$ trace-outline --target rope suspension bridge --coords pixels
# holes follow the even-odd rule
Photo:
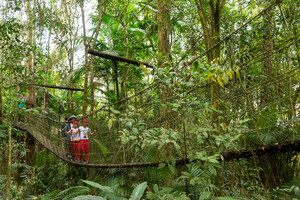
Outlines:
[[[241,59],[241,55],[247,54],[242,48],[238,49],[235,40],[240,30],[247,27],[261,16],[275,7],[276,3],[273,3],[242,26],[227,36],[213,47],[190,61],[191,65],[217,46],[222,46],[222,51],[230,46],[232,52],[222,65],[228,65],[233,67],[222,70],[228,77],[217,83],[219,88],[216,101],[220,105],[221,119],[217,121],[221,125],[212,130],[204,129],[194,132],[186,129],[186,122],[192,127],[206,126],[205,122],[189,118],[188,122],[182,119],[185,115],[183,110],[177,110],[174,106],[184,97],[193,102],[199,102],[191,107],[205,114],[207,107],[202,105],[213,104],[211,90],[214,81],[200,85],[188,86],[179,93],[163,82],[158,82],[129,97],[114,103],[105,105],[85,118],[90,119],[89,128],[97,130],[96,134],[90,137],[90,144],[89,163],[85,164],[67,159],[61,138],[61,134],[57,131],[61,126],[63,117],[48,110],[36,109],[40,112],[27,111],[22,121],[15,124],[18,128],[29,133],[46,148],[61,159],[71,164],[80,166],[98,168],[123,168],[157,166],[163,163],[174,163],[178,165],[192,162],[188,156],[188,152],[197,150],[201,151],[204,144],[197,139],[201,134],[208,142],[210,133],[219,131],[219,134],[229,134],[231,138],[227,138],[228,142],[236,136],[226,127],[232,123],[246,121],[240,130],[242,139],[235,148],[220,149],[220,160],[229,160],[276,153],[281,152],[300,151],[300,118],[299,114],[300,80],[299,56],[297,45],[300,39],[299,35],[286,38],[275,38],[278,40],[272,49],[267,52],[262,49],[256,51],[256,56],[247,60]],[[93,50],[89,50],[90,54],[115,61],[125,62],[136,65],[142,64],[156,71],[154,66],[146,63],[107,54]],[[273,67],[268,76],[261,69],[265,61],[272,57],[277,62],[272,62]],[[216,80],[220,75],[211,73]],[[168,95],[162,95],[164,90]],[[102,119],[94,122],[93,119]],[[181,68],[175,73],[180,73]],[[214,119],[208,122],[213,123]]]
[[[114,123],[104,120],[92,122],[88,125],[98,131],[94,136],[90,136],[90,144],[89,163],[85,164],[68,159],[61,140],[61,134],[57,131],[63,122],[54,119],[63,119],[61,115],[41,110],[35,114],[30,111],[26,113],[23,122],[16,124],[18,128],[31,134],[46,148],[64,161],[75,165],[98,168],[119,168],[138,167],[157,166],[162,163],[170,162],[158,154],[159,149],[157,145],[153,145],[153,149],[146,149],[144,152],[135,148],[142,148],[124,140],[128,137],[133,137],[137,140],[145,140],[145,132],[153,133],[152,138],[158,140],[164,140],[155,132],[159,128],[167,126],[171,130],[179,134],[183,134],[182,125],[178,116],[175,116],[173,111],[166,109],[165,114],[155,119],[155,111],[159,106],[151,95],[158,87],[150,87],[141,94],[120,102],[127,105],[127,109],[136,111],[133,122],[128,121],[121,123],[121,113],[114,116],[120,115],[120,119],[115,119]],[[277,152],[300,151],[300,137],[299,130],[300,126],[299,113],[297,109],[297,104],[299,97],[299,82],[294,82],[290,80],[299,80],[299,68],[295,68],[267,82],[261,81],[248,88],[235,88],[233,83],[228,85],[222,93],[225,102],[227,123],[235,119],[249,118],[249,128],[246,135],[252,135],[254,139],[260,142],[255,146],[243,146],[238,150],[220,152],[224,160],[229,160],[239,158],[248,158],[254,155],[272,154]],[[260,109],[259,102],[261,98],[260,92],[267,88],[278,84],[282,89],[286,86],[293,90],[283,91],[279,94],[271,96],[268,104],[264,105],[266,109]],[[173,146],[169,150],[176,159],[176,164],[183,164],[190,161],[186,157]],[[100,118],[104,116],[113,116],[113,111],[109,111],[106,106],[94,112]],[[207,88],[204,87],[192,90],[191,94],[199,100],[203,100],[201,94],[207,92]],[[189,135],[186,142],[191,145],[195,145],[197,135]],[[176,97],[171,98],[167,98],[164,104],[176,102]],[[143,103],[139,100],[140,105],[135,105],[135,98],[141,98],[145,99]],[[232,90],[235,90],[235,95],[231,97]],[[270,109],[273,110],[270,112],[263,112]],[[253,105],[246,105],[251,101]],[[126,137],[124,129],[128,131]],[[170,136],[171,141],[176,140]],[[272,89],[269,94],[274,92]],[[143,126],[143,130],[139,129]],[[156,154],[156,156],[150,154]]]

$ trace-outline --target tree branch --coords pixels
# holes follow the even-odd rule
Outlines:
[[[62,86],[51,85],[39,84],[29,84],[33,86],[44,87],[48,88],[61,89],[75,91],[83,91],[83,89],[77,88],[73,88]]]
[[[153,66],[149,64],[144,62],[138,61],[128,58],[117,56],[110,54],[105,53],[96,51],[91,49],[89,49],[88,52],[89,54],[103,58],[109,59],[113,61],[115,61],[124,62],[136,65],[140,65],[142,64],[149,68],[154,68]]]

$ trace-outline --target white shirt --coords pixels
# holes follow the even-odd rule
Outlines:
[[[85,128],[82,126],[79,127],[80,133],[80,139],[83,140],[88,140],[88,134],[92,131],[87,127]]]

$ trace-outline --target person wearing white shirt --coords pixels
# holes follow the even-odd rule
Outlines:
[[[80,135],[80,158],[84,164],[88,163],[89,145],[89,138],[88,140],[89,134],[92,135],[93,135],[97,132],[96,131],[95,129],[94,132],[90,132],[92,131],[87,127],[88,121],[89,120],[83,119],[82,124],[83,122],[83,125],[79,127]]]

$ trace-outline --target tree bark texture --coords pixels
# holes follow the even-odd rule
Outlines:
[[[170,35],[170,4],[171,4],[170,0],[157,0],[157,5],[158,11],[157,15],[158,25],[158,59],[157,57],[158,62],[158,66],[164,67],[168,66],[168,63],[170,55],[170,43],[169,39]],[[169,127],[169,123],[165,116],[167,116],[168,110],[165,108],[160,109],[158,105],[155,109],[155,115],[157,115],[157,119],[160,119],[165,129]],[[160,99],[167,99],[169,95],[169,91],[162,89],[164,88],[159,88],[159,91]],[[168,119],[171,119],[170,115]]]
[[[221,14],[226,2],[226,0],[216,0],[218,1],[213,0],[209,0],[208,5],[209,3],[209,16],[208,18],[205,14],[205,8],[204,1],[200,0],[195,0],[197,7],[198,14],[199,16],[203,31],[205,46],[206,46],[206,50],[208,50],[218,43],[220,42],[220,22]],[[220,57],[220,46],[218,46],[213,49],[212,50],[207,52],[208,61],[211,65],[212,64],[211,62]]]
[[[158,18],[158,65],[165,66],[166,66],[166,62],[168,61],[170,50],[169,38],[170,32],[170,0],[157,0],[158,14],[157,18]]]

